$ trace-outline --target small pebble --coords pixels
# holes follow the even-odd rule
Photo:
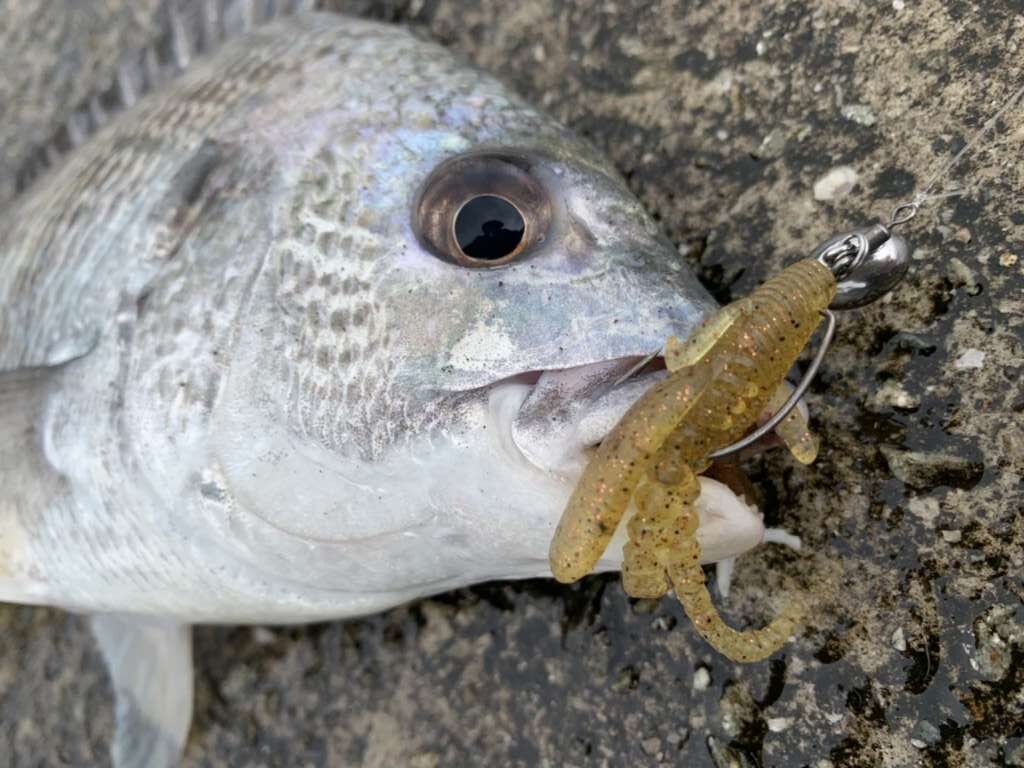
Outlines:
[[[954,286],[965,286],[971,294],[976,294],[979,289],[979,284],[974,273],[963,261],[956,257],[952,257],[949,261],[948,266],[948,277]]]
[[[631,666],[626,666],[618,672],[610,686],[611,690],[617,692],[621,692],[635,688],[639,678],[639,674],[635,668]]]
[[[939,503],[936,499],[930,498],[914,497],[908,503],[908,507],[909,511],[928,525],[932,525],[941,511]]]
[[[893,0],[892,4],[893,10],[899,12],[905,9],[905,0]]]
[[[905,331],[901,331],[894,336],[890,343],[896,350],[929,355],[935,351],[936,345],[921,335]]]
[[[891,636],[891,643],[894,648],[899,651],[902,652],[906,651],[907,647],[906,641],[903,629],[900,627],[893,632]]]
[[[651,625],[652,630],[657,631],[669,631],[674,628],[676,621],[674,617],[668,616],[659,616],[652,620]]]
[[[962,541],[962,531],[958,529],[952,529],[950,530],[942,530],[941,534],[944,540],[949,543],[956,543]]]
[[[276,635],[272,631],[265,627],[258,627],[253,628],[252,632],[253,640],[257,645],[264,646],[269,645],[274,643],[276,639]]]
[[[754,156],[759,159],[773,159],[779,157],[783,152],[786,142],[785,136],[778,130],[773,130],[765,136],[757,150],[754,152]]]
[[[815,182],[813,190],[815,199],[821,201],[834,200],[848,195],[858,182],[859,177],[855,169],[849,166],[838,166],[829,171]]]
[[[1018,262],[1018,258],[1016,254],[1011,253],[1007,252],[1002,254],[999,258],[999,262],[1001,266],[1008,267],[1014,266]]]
[[[979,369],[983,367],[986,355],[983,351],[973,348],[964,351],[954,362],[954,368],[958,370]]]
[[[788,729],[794,722],[793,718],[787,717],[779,717],[777,718],[769,718],[765,721],[770,732],[779,733]]]
[[[693,678],[693,690],[700,691],[705,690],[710,686],[711,678],[709,671],[704,667],[699,667],[696,671]]]
[[[860,104],[847,104],[842,107],[841,113],[845,118],[861,125],[869,127],[876,124],[877,118],[869,106]]]
[[[661,739],[655,736],[643,740],[641,743],[643,749],[648,755],[652,756],[657,755],[661,747]]]
[[[915,726],[911,733],[911,739],[912,743],[916,748],[921,749],[938,744],[941,740],[941,734],[938,728],[927,720],[920,720]]]
[[[920,399],[907,392],[900,383],[894,380],[889,380],[882,384],[878,389],[869,399],[867,405],[873,411],[878,412],[890,408],[912,411],[917,409],[920,405]]]
[[[687,742],[689,735],[688,729],[684,729],[670,734],[666,738],[666,740],[670,746],[677,749],[682,747]]]
[[[941,486],[957,487],[967,489],[973,487],[981,477],[984,471],[984,465],[961,455],[919,451],[908,451],[887,445],[881,445],[879,449],[893,474],[908,486],[920,490],[928,490]]]
[[[1008,605],[995,605],[974,622],[975,644],[971,665],[984,680],[995,682],[1004,679],[1009,672],[1014,662],[1014,646],[1024,645],[1024,628],[1016,620],[1014,607]]]
[[[826,719],[830,724],[835,725],[841,722],[844,718],[844,714],[840,713],[826,713],[825,716]]]

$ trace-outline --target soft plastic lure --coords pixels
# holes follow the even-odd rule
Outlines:
[[[624,552],[623,581],[626,592],[634,597],[661,597],[671,585],[700,633],[722,654],[742,662],[762,659],[774,652],[792,632],[798,613],[788,610],[764,629],[740,633],[725,624],[713,606],[704,581],[696,532],[700,520],[692,507],[701,489],[696,475],[709,466],[708,455],[742,438],[766,407],[775,403],[785,376],[819,324],[837,289],[833,271],[813,259],[796,263],[760,287],[754,294],[731,304],[714,314],[684,343],[672,337],[665,347],[665,362],[672,375],[655,386],[632,407],[600,448],[581,478],[558,527],[551,550],[552,570],[560,581],[574,581],[590,571],[602,555],[632,498],[638,509],[628,523],[629,540]],[[812,460],[817,448],[792,411],[780,427],[784,439],[802,460]]]

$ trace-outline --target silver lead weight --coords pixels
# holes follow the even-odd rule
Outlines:
[[[901,281],[909,268],[910,252],[906,241],[880,224],[876,224],[838,235],[825,242],[815,251],[814,258],[833,271],[837,280],[837,293],[829,308],[836,310],[846,310],[861,307],[877,300],[887,293]]]

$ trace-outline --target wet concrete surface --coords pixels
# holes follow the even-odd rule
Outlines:
[[[537,766],[1024,766],[1024,387],[1024,211],[1022,201],[1024,110],[1016,109],[998,125],[998,135],[940,186],[977,186],[970,195],[938,201],[904,229],[916,252],[908,279],[885,301],[842,317],[837,341],[809,395],[823,450],[817,464],[803,469],[781,454],[748,462],[769,522],[802,535],[802,554],[767,546],[739,561],[733,593],[722,608],[735,624],[763,621],[791,590],[811,590],[817,609],[798,639],[767,663],[736,666],[707,649],[674,603],[629,600],[614,577],[592,577],[570,588],[543,581],[477,586],[362,620],[300,628],[202,628],[196,631],[197,709],[186,765]],[[719,299],[743,295],[780,266],[841,229],[873,221],[926,184],[931,172],[1021,84],[1022,6],[1011,2],[767,2],[417,2],[341,2],[344,9],[411,25],[507,80],[605,150]],[[104,765],[113,717],[109,686],[82,619],[56,611],[6,607],[0,610],[0,765]]]

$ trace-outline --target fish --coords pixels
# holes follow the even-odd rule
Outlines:
[[[552,577],[547,551],[560,516],[594,448],[644,392],[667,375],[662,364],[633,369],[668,337],[687,338],[716,307],[677,251],[600,152],[496,80],[404,28],[330,14],[301,13],[267,23],[190,62],[180,76],[138,99],[30,184],[0,214],[0,600],[88,613],[117,697],[112,757],[115,766],[173,766],[183,755],[192,713],[191,624],[301,623],[360,616],[450,589],[488,580]],[[723,484],[701,477],[699,538],[703,562],[728,561],[766,538],[760,514]],[[594,569],[620,570],[621,546],[610,546]]]

